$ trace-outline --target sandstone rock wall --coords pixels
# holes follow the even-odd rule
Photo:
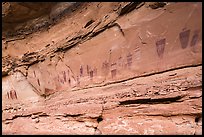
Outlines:
[[[200,2],[188,3],[180,2],[176,3],[152,2],[95,2],[91,3],[62,3],[44,4],[48,9],[46,14],[37,17],[33,15],[33,19],[26,19],[27,23],[40,18],[43,19],[38,22],[43,29],[38,28],[25,35],[27,31],[23,28],[33,28],[32,22],[29,27],[24,24],[14,26],[25,30],[20,34],[18,29],[10,35],[6,35],[7,30],[3,30],[4,34],[2,40],[2,51],[3,55],[2,60],[2,71],[3,75],[2,82],[3,87],[2,98],[2,113],[3,117],[2,121],[4,134],[202,134],[202,20],[202,6]],[[10,19],[7,13],[6,19],[3,18],[3,22]],[[44,26],[43,21],[51,21]],[[27,6],[33,3],[27,3],[26,8]]]

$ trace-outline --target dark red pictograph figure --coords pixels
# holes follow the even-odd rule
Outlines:
[[[66,81],[66,73],[67,72],[63,71],[63,76],[65,83]]]
[[[127,63],[129,67],[132,65],[132,54],[130,52],[127,56]]]
[[[156,42],[156,47],[158,56],[161,57],[162,57],[164,52],[166,40],[165,38],[163,39],[162,39]]]
[[[17,95],[15,90],[12,89],[9,93],[9,95],[7,94],[9,96],[10,96],[11,99],[17,99]]]
[[[116,73],[117,69],[113,69],[112,71],[111,69],[111,74],[112,78],[116,77]]]
[[[80,66],[80,77],[84,76],[83,75],[83,68],[84,67]]]
[[[102,70],[105,76],[108,74],[109,68],[109,63],[105,60],[102,64]]]
[[[60,78],[58,74],[57,77],[57,81],[60,82]]]
[[[106,61],[104,61],[102,65],[102,68],[106,70],[109,68],[109,63]]]
[[[191,41],[190,46],[193,46],[191,47],[195,46],[198,40],[198,31],[195,31]]]
[[[68,81],[70,87],[71,85],[71,79],[69,77]]]
[[[186,30],[185,30],[181,32],[180,31],[179,37],[182,49],[185,49],[188,45],[189,38],[190,34],[190,29]]]
[[[118,66],[121,67],[122,67],[122,59],[121,55],[118,59]]]
[[[92,81],[93,77],[93,73],[94,73],[92,69],[90,72],[90,78]]]
[[[64,79],[60,78],[59,81],[60,83],[64,84]]]
[[[87,75],[89,75],[89,66],[87,64]]]
[[[117,63],[112,63],[111,66],[111,74],[112,78],[116,77],[117,68],[115,67],[117,67]]]

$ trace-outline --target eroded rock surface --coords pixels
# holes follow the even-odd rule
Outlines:
[[[49,9],[42,15],[42,11],[31,14],[35,8],[31,3],[3,3],[3,25],[2,52],[2,87],[2,118],[3,134],[137,134],[141,135],[146,134],[202,134],[202,20],[202,3],[189,3],[179,2],[175,3],[153,2],[121,2],[61,3],[39,3],[43,5],[41,10]],[[16,27],[15,31],[8,32],[4,23],[14,16],[18,18],[11,24]],[[39,27],[32,29],[36,24],[33,20],[38,20]],[[14,14],[11,9],[18,9],[19,13]],[[23,15],[24,10],[28,11],[31,15]],[[18,19],[23,22],[18,24]]]

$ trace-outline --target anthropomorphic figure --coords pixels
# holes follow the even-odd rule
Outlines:
[[[10,98],[13,99],[17,99],[17,95],[15,90],[13,88],[10,92]]]

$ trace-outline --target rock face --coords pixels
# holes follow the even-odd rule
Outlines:
[[[3,4],[2,72],[2,122],[3,134],[137,134],[141,135],[146,134],[150,135],[167,134],[202,134],[202,17],[202,4],[197,2],[191,3],[179,2],[175,3],[153,2],[119,2],[65,3],[7,3]],[[12,27],[16,29],[8,30]]]

